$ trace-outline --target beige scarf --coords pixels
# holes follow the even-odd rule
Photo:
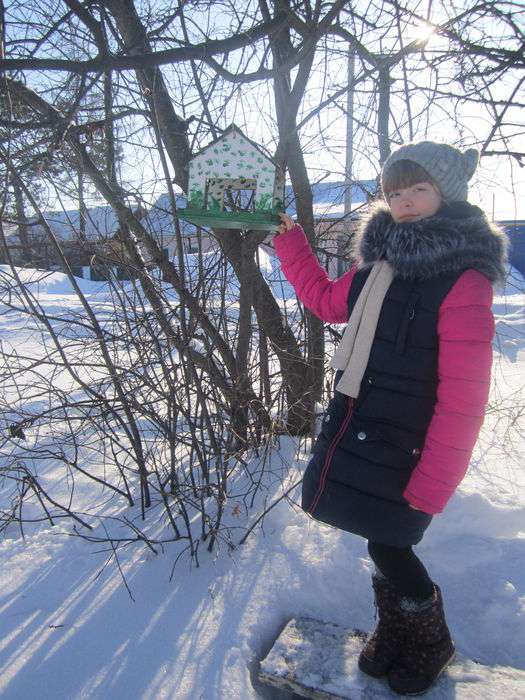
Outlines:
[[[380,313],[385,295],[394,277],[392,265],[385,260],[375,262],[355,304],[340,343],[332,359],[331,366],[337,370],[344,370],[336,386],[337,391],[352,397],[357,398],[362,380],[368,361]]]

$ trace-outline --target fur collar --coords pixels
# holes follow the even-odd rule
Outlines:
[[[503,286],[506,275],[507,250],[508,244],[506,235],[500,228],[489,222],[482,210],[464,202],[461,208],[443,207],[432,217],[416,222],[395,223],[385,203],[376,203],[361,222],[353,243],[354,256],[361,259],[361,266],[366,267],[378,260],[387,259],[394,269],[394,274],[405,279],[428,279],[441,275],[469,269],[477,270],[486,276],[492,283]]]

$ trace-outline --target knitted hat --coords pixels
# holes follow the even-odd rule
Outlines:
[[[389,155],[382,168],[382,185],[384,181],[384,174],[393,163],[402,160],[410,160],[424,168],[437,184],[445,201],[462,201],[467,199],[468,191],[468,183],[475,171],[479,161],[479,152],[473,148],[469,148],[463,153],[458,149],[450,145],[429,141],[422,141],[403,145]]]

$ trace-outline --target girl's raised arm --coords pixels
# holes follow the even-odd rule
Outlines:
[[[349,317],[347,300],[351,283],[356,270],[355,266],[336,280],[330,280],[326,272],[319,263],[310,246],[302,227],[298,224],[294,224],[290,221],[291,227],[274,237],[273,244],[280,260],[282,269],[287,279],[293,286],[298,297],[302,303],[323,321],[331,323],[342,323],[347,321]]]

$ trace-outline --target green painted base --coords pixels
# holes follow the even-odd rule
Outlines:
[[[278,216],[269,212],[233,212],[207,211],[199,209],[186,208],[178,210],[178,217],[196,225],[211,228],[239,229],[246,230],[274,230],[280,225],[280,220]]]

